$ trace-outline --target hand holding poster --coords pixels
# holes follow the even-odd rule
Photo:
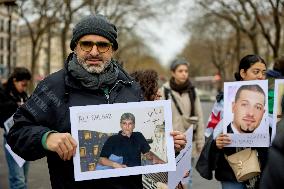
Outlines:
[[[267,80],[255,80],[253,81],[227,82],[224,85],[224,116],[223,133],[228,133],[231,139],[231,144],[225,147],[269,147],[269,134],[268,109],[268,97],[267,93],[268,89],[268,85]]]
[[[175,170],[174,148],[173,139],[170,135],[172,120],[171,108],[170,101],[160,100],[162,101],[144,102],[138,102],[119,104],[110,104],[72,107],[70,108],[71,126],[71,132],[78,144],[78,146],[75,157],[73,158],[75,181],[103,178],[150,173],[170,171]]]

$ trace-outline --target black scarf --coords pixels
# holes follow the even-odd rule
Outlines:
[[[170,84],[170,88],[175,91],[179,93],[180,94],[185,93],[183,92],[187,92],[189,95],[190,100],[191,104],[191,116],[193,116],[195,111],[195,100],[196,96],[194,87],[188,78],[183,84],[178,84],[176,83],[174,78],[172,76],[169,83]]]
[[[90,73],[85,70],[79,63],[75,54],[74,53],[72,59],[68,62],[67,69],[71,75],[75,78],[81,83],[83,87],[91,90],[104,89],[110,88],[109,87],[109,86],[114,84],[118,77],[119,70],[117,66],[113,60],[111,60],[110,64],[103,72],[99,74],[95,73]]]

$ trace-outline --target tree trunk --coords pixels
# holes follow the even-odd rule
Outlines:
[[[36,57],[35,59],[36,51],[36,46],[35,42],[32,42],[32,49],[31,64],[31,70],[30,68],[32,76],[31,79],[31,83],[29,91],[31,92],[35,87],[36,83],[35,84],[36,69]]]
[[[255,34],[248,34],[248,35],[250,39],[250,41],[252,45],[252,47],[254,54],[258,54],[257,55],[259,54],[259,50],[258,45],[257,38]]]
[[[47,33],[48,31],[47,36],[48,34],[47,38],[48,36],[47,41],[47,53],[46,51],[47,55],[47,64],[46,62],[47,66],[46,73],[45,75],[49,75],[51,71],[51,30],[50,28],[52,27],[49,27]]]
[[[62,60],[63,66],[64,68],[64,63],[67,57],[67,51],[66,42],[67,38],[66,37],[68,34],[70,22],[68,21],[66,22],[65,23],[63,30],[62,28],[61,36],[61,40],[62,56]]]

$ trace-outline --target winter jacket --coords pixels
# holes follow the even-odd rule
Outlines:
[[[172,110],[172,118],[173,130],[182,131],[180,132],[185,132],[190,126],[189,122],[185,121],[189,119],[191,112],[191,103],[189,96],[187,92],[180,94],[170,88],[169,82],[167,82],[161,87],[160,91],[162,96],[161,99],[165,99],[165,91],[164,93],[165,88],[170,89],[178,104],[183,114],[182,117],[179,113],[176,106],[172,100],[171,104]],[[196,128],[194,128],[193,143],[192,156],[195,157],[199,155],[197,151],[197,147],[202,148],[204,144],[204,131],[203,114],[202,112],[200,100],[198,96],[199,95],[196,95],[194,107],[195,107],[194,116],[198,116],[198,123],[196,124]],[[197,94],[196,91],[194,92]],[[171,98],[170,95],[169,98]]]
[[[15,125],[11,129],[8,135],[7,140],[13,151],[26,160],[36,160],[47,156],[47,160],[49,169],[51,184],[53,189],[102,189],[100,188],[115,189],[142,188],[142,180],[141,175],[120,177],[92,180],[74,182],[74,173],[73,160],[64,161],[60,159],[57,153],[49,151],[44,149],[41,142],[42,136],[47,132],[53,130],[62,133],[66,132],[71,133],[70,118],[70,114],[69,107],[74,106],[94,105],[105,104],[133,102],[141,101],[143,98],[138,84],[132,81],[130,77],[121,69],[117,80],[114,85],[110,87],[109,93],[105,94],[102,89],[94,90],[89,90],[81,86],[76,79],[70,75],[66,68],[52,74],[42,81],[37,87],[29,100],[18,110],[14,116]]]
[[[1,127],[5,127],[3,123],[15,113],[19,105],[17,104],[21,102],[24,103],[27,99],[28,98],[26,93],[25,92],[21,93],[17,92],[14,88],[12,91],[8,91],[4,89],[6,88],[0,88],[0,121]]]
[[[269,151],[269,155],[267,165],[263,173],[262,179],[261,180],[260,189],[279,189],[283,188],[284,182],[284,174],[283,170],[284,164],[284,132],[280,130],[280,132],[276,134],[275,138]],[[279,125],[279,126],[284,127],[284,123],[283,125]]]

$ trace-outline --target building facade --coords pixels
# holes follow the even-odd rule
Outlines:
[[[18,25],[19,17],[16,12],[14,7],[9,7],[3,4],[0,4],[0,79],[2,80],[7,78],[9,71],[8,69],[12,70],[17,64],[18,44],[17,46],[18,40],[18,36],[19,30]]]

